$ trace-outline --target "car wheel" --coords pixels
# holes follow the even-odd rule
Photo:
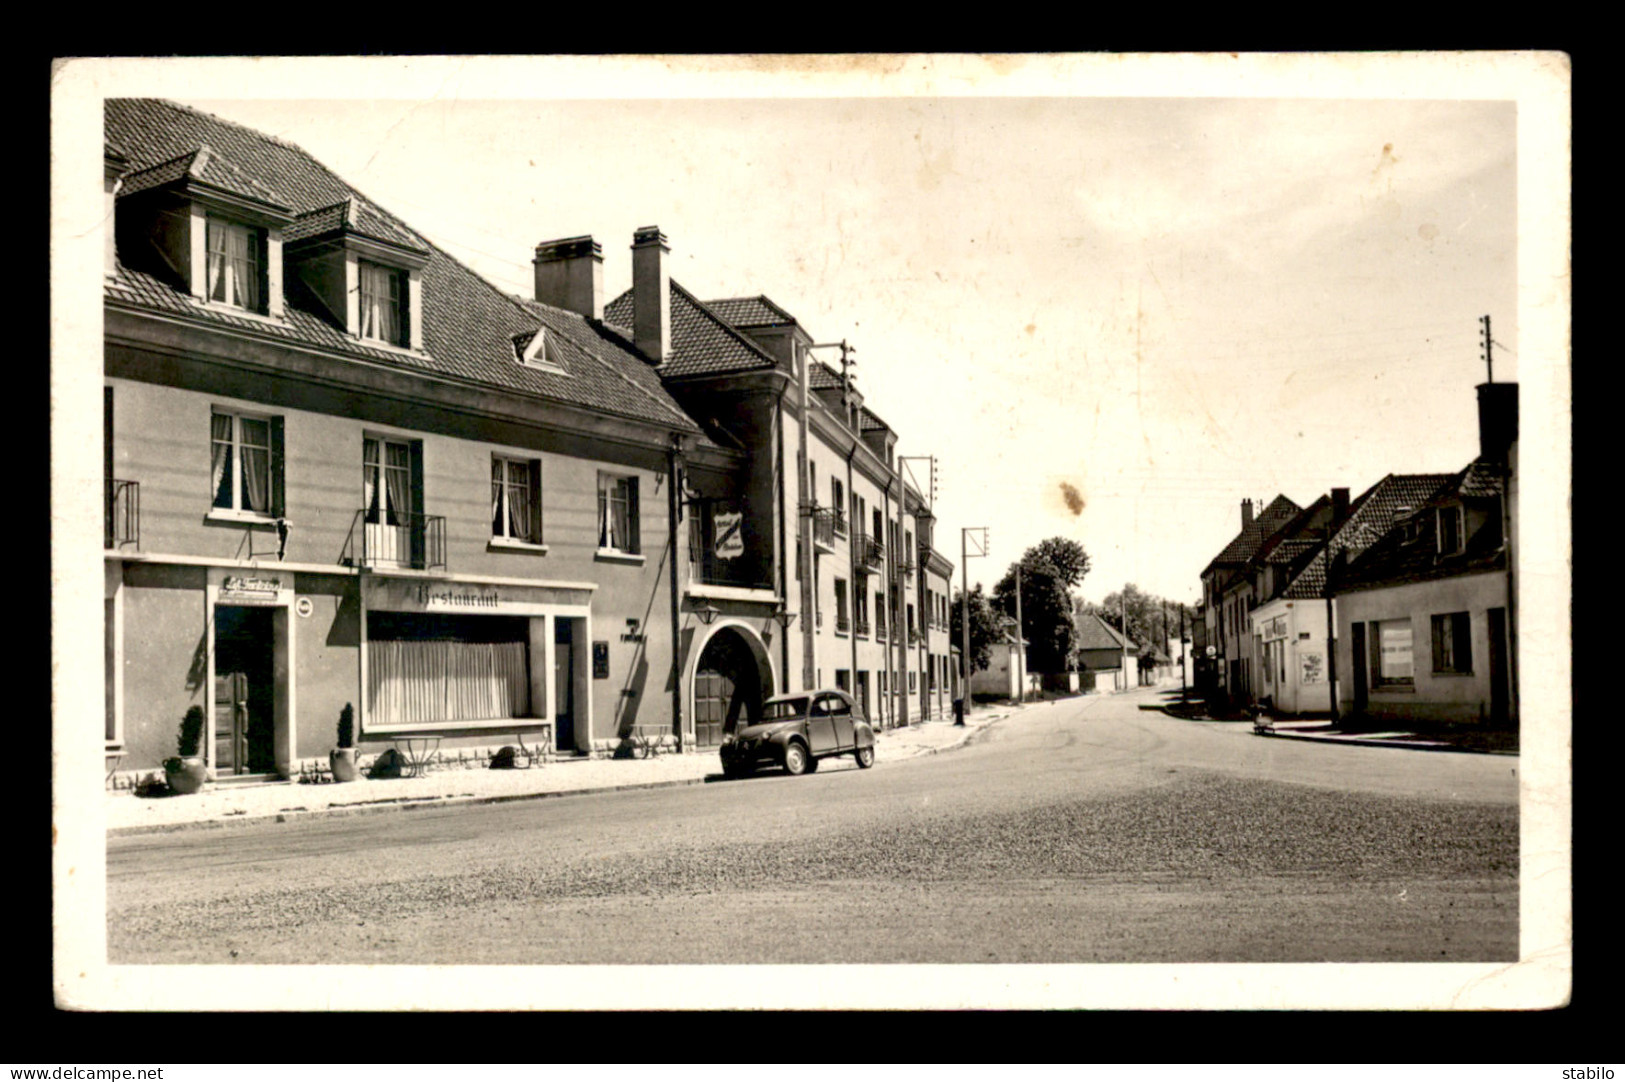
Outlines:
[[[793,776],[800,775],[807,771],[809,762],[805,748],[801,744],[793,742],[784,747],[783,764],[786,773]]]
[[[863,769],[867,769],[873,766],[875,759],[875,749],[871,746],[857,749],[854,754],[858,766]]]

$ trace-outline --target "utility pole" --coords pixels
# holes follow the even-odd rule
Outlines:
[[[1186,636],[1185,605],[1180,602],[1179,611],[1181,619],[1180,634],[1181,653],[1180,658],[1181,682],[1181,704],[1187,703],[1187,685],[1186,674],[1187,654],[1186,647],[1187,643]]]
[[[1482,334],[1484,347],[1484,357],[1487,368],[1487,382],[1493,383],[1493,366],[1491,328],[1490,316],[1486,314],[1479,319],[1483,326]]]
[[[1332,529],[1329,524],[1325,529],[1325,570],[1323,592],[1325,598],[1327,622],[1327,641],[1329,704],[1331,721],[1334,726],[1339,723],[1339,715],[1336,685],[1336,658],[1334,606],[1332,586],[1332,575],[1334,564],[1331,546]],[[1354,659],[1354,664],[1360,664],[1362,659]]]
[[[986,527],[976,528],[962,528],[962,627],[961,682],[955,724],[963,727],[970,691],[971,663],[969,625],[968,560],[970,556],[968,549],[970,535],[978,529],[982,532],[981,551],[975,554],[981,558],[988,555],[988,532]]]
[[[1026,701],[1028,689],[1027,684],[1027,667],[1026,644],[1022,611],[1022,565],[1017,561],[1016,568],[1016,592],[1018,655],[1020,662],[1020,670],[1019,674],[1021,701]]]

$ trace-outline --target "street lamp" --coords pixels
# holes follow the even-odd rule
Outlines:
[[[703,625],[709,626],[722,611],[718,609],[708,602],[694,610]]]
[[[778,621],[783,629],[787,630],[797,617],[797,613],[788,610],[784,602],[779,601],[770,615]]]

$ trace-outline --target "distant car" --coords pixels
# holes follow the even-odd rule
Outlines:
[[[720,751],[724,775],[735,778],[766,764],[781,766],[790,775],[814,772],[822,758],[851,754],[860,768],[868,769],[875,761],[875,737],[871,725],[859,714],[850,695],[838,689],[822,689],[773,697],[764,702],[759,718],[724,736]]]

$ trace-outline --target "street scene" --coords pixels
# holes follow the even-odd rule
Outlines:
[[[810,94],[765,68],[755,97],[698,63],[656,70],[639,58],[540,59],[524,93],[429,57],[405,63],[395,95],[252,92],[206,77],[181,92],[116,64],[65,67],[62,114],[103,147],[101,178],[63,189],[61,219],[90,221],[71,249],[102,310],[57,411],[81,427],[57,446],[56,499],[87,519],[54,643],[102,641],[104,666],[57,666],[58,818],[91,852],[59,862],[60,947],[89,955],[58,997],[101,1005],[123,968],[307,966],[1331,965],[1317,1001],[1383,1008],[1383,989],[1339,965],[1466,966],[1441,1006],[1554,1004],[1567,995],[1568,646],[1566,341],[1549,333],[1565,284],[1533,313],[1526,261],[1549,251],[1521,230],[1531,85],[1566,89],[1567,72],[1532,54],[1457,97],[1426,81],[1318,83],[1314,97],[1217,80],[1185,96],[1079,93],[1068,58],[1036,59],[1025,83],[975,57],[921,57],[914,92],[868,81],[886,57],[808,68]],[[644,76],[659,95],[631,97],[614,72]],[[86,856],[106,870],[76,895]]]
[[[1152,709],[1171,695],[1167,687],[1027,705],[978,730],[969,745],[939,755],[880,761],[871,775],[847,762],[799,779],[776,772],[728,783],[713,765],[708,784],[350,816],[290,815],[202,830],[132,833],[109,840],[109,957],[119,963],[307,964],[318,941],[325,964],[891,963],[1461,961],[1518,957],[1517,757],[1256,739],[1244,723],[1189,722]]]

